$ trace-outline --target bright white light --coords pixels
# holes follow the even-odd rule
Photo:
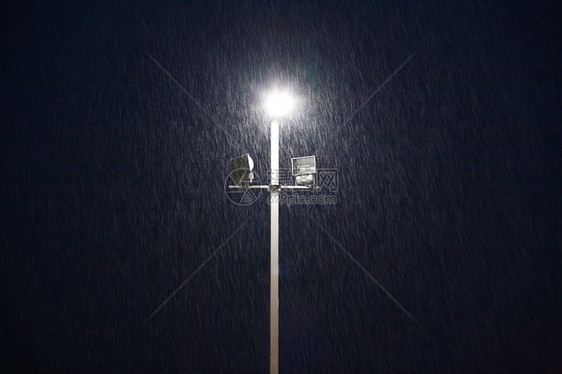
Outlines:
[[[267,99],[265,103],[265,108],[267,112],[271,116],[276,117],[280,117],[287,116],[292,110],[295,104],[295,99],[285,92],[277,91],[270,94]]]

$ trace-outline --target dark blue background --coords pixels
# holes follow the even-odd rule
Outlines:
[[[269,157],[267,117],[261,112],[262,93],[275,83],[290,87],[301,99],[298,115],[282,124],[281,164],[288,167],[292,156],[316,154],[319,166],[339,169],[336,206],[281,206],[280,371],[297,373],[388,372],[561,372],[562,366],[560,195],[560,116],[561,88],[560,7],[551,3],[464,1],[439,2],[291,1],[140,2],[97,2],[87,5],[70,2],[32,2],[2,7],[0,73],[2,90],[1,131],[2,279],[2,372],[267,372],[269,351],[269,210],[264,198],[247,208],[232,204],[223,192],[229,158],[248,152],[255,158],[257,174],[266,175]],[[152,320],[144,321],[249,215],[252,219]],[[318,220],[420,323],[415,324],[315,225]],[[146,54],[154,56],[205,109],[201,110]],[[356,114],[367,98],[414,52],[413,59]]]

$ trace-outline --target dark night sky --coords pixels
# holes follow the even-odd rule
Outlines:
[[[292,156],[315,154],[320,167],[338,169],[337,204],[280,206],[280,371],[286,373],[403,372],[562,372],[562,267],[560,217],[561,76],[560,7],[552,3],[464,1],[399,2],[349,1],[218,1],[209,2],[90,2],[34,2],[2,7],[0,73],[2,89],[1,132],[2,277],[1,372],[268,372],[269,349],[269,208],[264,197],[247,207],[231,204],[224,191],[228,159],[247,152],[256,160],[256,174],[266,177],[269,158],[268,120],[261,107],[264,92],[273,85],[288,87],[300,98],[298,113],[282,124],[281,165],[289,166]],[[249,217],[249,221],[153,319],[146,318]],[[419,322],[414,324],[347,256],[332,238],[341,243]],[[154,56],[188,92],[182,91],[148,56]],[[413,53],[412,59],[368,101],[386,79]]]

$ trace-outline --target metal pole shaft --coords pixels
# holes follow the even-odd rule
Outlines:
[[[270,272],[271,276],[270,291],[270,374],[278,374],[278,350],[279,328],[278,324],[279,310],[278,283],[278,274],[279,254],[278,250],[279,228],[279,194],[277,186],[279,185],[279,122],[273,121],[271,125],[271,185],[273,186],[271,190],[271,200],[270,204],[271,208],[271,239],[270,243],[271,249],[271,263]]]

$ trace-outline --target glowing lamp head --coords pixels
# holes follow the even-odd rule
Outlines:
[[[267,114],[273,117],[283,117],[289,115],[293,108],[294,108],[295,102],[294,98],[289,95],[288,93],[279,91],[275,91],[269,95],[265,103],[265,107]]]

